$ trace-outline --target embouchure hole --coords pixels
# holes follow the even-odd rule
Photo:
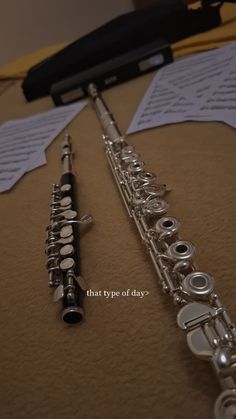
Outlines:
[[[178,245],[176,246],[176,250],[178,253],[182,253],[181,254],[186,252],[188,249],[186,245],[180,244],[182,245]]]
[[[174,226],[173,225],[173,222],[171,220],[167,220],[163,222],[162,225],[167,228],[170,227]]]

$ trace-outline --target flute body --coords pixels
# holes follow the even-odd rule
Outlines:
[[[89,84],[88,92],[93,102],[104,132],[103,138],[107,158],[125,206],[129,215],[136,225],[139,234],[145,245],[155,269],[163,291],[171,296],[175,304],[179,309],[177,317],[177,325],[186,332],[188,347],[195,356],[210,362],[223,390],[216,401],[214,411],[216,419],[232,419],[236,417],[236,329],[218,295],[215,291],[215,281],[211,274],[198,270],[194,262],[195,246],[190,242],[179,238],[178,233],[181,223],[174,217],[167,215],[169,205],[163,198],[167,191],[166,185],[160,185],[156,183],[156,176],[147,170],[133,146],[129,145],[126,137],[122,135],[109,109],[94,84]]]
[[[84,318],[83,303],[83,296],[86,286],[81,274],[80,254],[79,245],[79,224],[88,224],[92,222],[92,216],[86,215],[78,220],[78,208],[76,190],[76,180],[72,168],[72,150],[69,135],[66,135],[62,144],[62,152],[61,156],[62,166],[62,172],[60,184],[53,184],[51,198],[51,210],[50,223],[47,229],[46,254],[47,252],[47,266],[49,277],[49,286],[55,288],[53,300],[56,302],[61,300],[63,306],[62,319],[67,323],[78,323]]]

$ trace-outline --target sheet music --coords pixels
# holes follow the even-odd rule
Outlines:
[[[0,192],[8,190],[27,172],[45,163],[46,160],[44,151],[52,141],[84,107],[86,104],[85,100],[73,104],[53,109],[47,112],[42,113],[26,118],[8,121],[0,127]]]
[[[222,121],[236,128],[236,44],[235,42],[225,47],[203,53],[177,61],[162,68],[155,76],[141,102],[132,120],[127,132],[130,133],[171,123],[183,122],[187,120]]]
[[[47,161],[46,156],[44,151],[43,154],[39,156],[36,160],[37,161],[35,161],[28,167],[27,172],[28,172],[37,168],[46,164],[47,164]]]

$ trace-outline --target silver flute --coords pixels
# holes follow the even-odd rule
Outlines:
[[[195,246],[190,242],[179,238],[178,233],[180,226],[179,220],[167,214],[169,205],[163,198],[167,191],[166,185],[156,184],[156,175],[147,170],[133,146],[128,144],[127,138],[120,131],[109,109],[94,84],[89,84],[88,92],[94,103],[95,108],[104,131],[103,137],[107,158],[122,198],[129,215],[133,220],[150,256],[163,291],[172,297],[174,304],[178,306],[177,323],[180,328],[186,332],[188,346],[194,355],[210,362],[219,380],[222,390],[215,403],[214,413],[216,419],[231,419],[236,418],[236,328],[215,291],[215,281],[211,274],[198,270],[193,260],[195,252]]]
[[[62,166],[62,172],[60,184],[53,184],[51,196],[51,206],[50,223],[46,230],[47,232],[46,248],[47,260],[47,268],[49,276],[49,287],[55,288],[53,299],[56,302],[61,300],[63,305],[62,319],[67,323],[71,324],[80,322],[84,318],[83,301],[84,292],[86,289],[86,285],[80,272],[81,270],[79,244],[79,225],[89,225],[93,220],[90,215],[85,215],[79,219],[78,215],[76,185],[76,180],[72,168],[72,150],[70,137],[67,133],[62,143],[62,152],[61,156]]]

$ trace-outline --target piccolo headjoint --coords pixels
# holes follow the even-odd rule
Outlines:
[[[49,287],[55,288],[53,299],[56,302],[61,300],[63,304],[63,308],[62,319],[67,323],[78,323],[84,318],[83,303],[83,295],[86,288],[85,282],[80,274],[79,229],[79,225],[89,225],[93,220],[92,216],[88,215],[78,218],[76,200],[75,181],[75,177],[72,171],[72,151],[69,134],[67,134],[62,143],[62,152],[61,157],[63,169],[60,184],[53,184],[51,195],[51,205],[50,223],[47,229],[46,251],[47,257],[47,268],[49,276]]]

